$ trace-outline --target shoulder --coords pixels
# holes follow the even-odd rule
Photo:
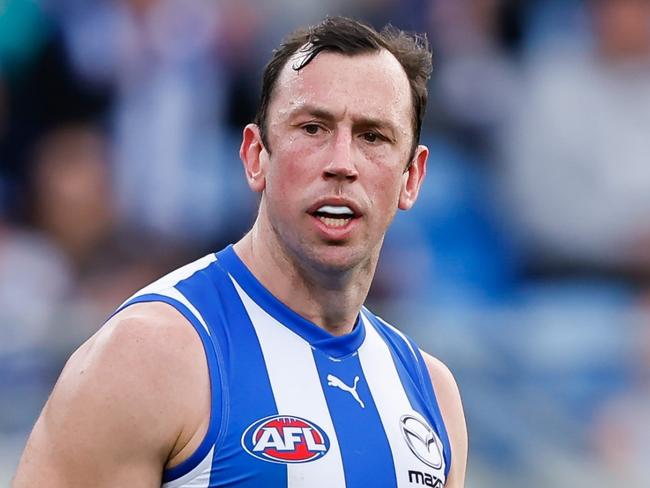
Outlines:
[[[117,388],[129,388],[133,382],[138,388],[160,386],[160,382],[165,382],[166,390],[156,394],[172,396],[173,392],[167,389],[184,376],[196,361],[196,357],[200,358],[201,345],[199,337],[183,316],[172,307],[164,303],[152,302],[131,305],[111,318],[102,328],[72,355],[66,367],[77,370],[80,375],[99,375],[111,385]],[[125,378],[121,373],[128,373]]]
[[[194,344],[200,346],[200,340],[185,318],[171,306],[162,302],[148,302],[130,305],[109,319],[100,330],[75,352],[75,355],[84,352],[91,353],[95,359],[104,359],[112,362],[129,359],[144,362],[144,367],[151,361],[150,365],[159,368],[168,368],[172,366],[160,360],[170,356],[180,360]]]
[[[117,422],[133,422],[134,433],[138,429],[145,430],[153,445],[163,450],[166,460],[173,458],[209,414],[209,382],[205,354],[198,334],[182,315],[171,306],[160,302],[132,304],[114,316],[85,344],[74,353],[67,366],[74,374],[86,376],[87,387],[83,393],[103,402],[101,406],[110,406],[110,414],[115,413]],[[73,379],[71,387],[75,389],[80,388]]]
[[[131,463],[158,467],[158,473],[195,438],[209,409],[209,380],[201,342],[196,333],[183,317],[170,306],[163,303],[144,303],[130,306],[114,316],[92,337],[77,350],[68,360],[32,434],[35,445],[55,450],[59,458],[58,466],[83,466],[95,459],[103,459],[107,470],[118,472],[124,459]]]
[[[452,463],[447,486],[452,487],[462,487],[464,482],[467,458],[468,442],[468,437],[465,417],[460,392],[455,379],[451,371],[443,362],[427,353],[422,351],[423,358],[430,376],[452,448]]]
[[[456,381],[450,369],[441,361],[435,357],[421,350],[422,355],[433,384],[436,388],[436,394],[438,390],[442,390],[441,393],[445,392],[456,393],[460,400],[460,395]]]

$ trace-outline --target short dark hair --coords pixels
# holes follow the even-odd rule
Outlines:
[[[412,124],[414,137],[409,160],[409,165],[415,153],[419,140],[428,97],[427,83],[432,72],[432,56],[426,35],[409,33],[398,29],[389,24],[380,32],[365,24],[349,18],[337,16],[327,18],[318,24],[307,28],[300,28],[289,35],[274,52],[263,73],[260,105],[254,122],[259,126],[263,145],[270,151],[267,136],[267,122],[268,110],[279,74],[291,57],[300,49],[304,49],[304,58],[292,69],[299,71],[307,65],[322,51],[338,52],[349,56],[375,52],[385,49],[397,59],[406,73],[410,86],[413,110]]]

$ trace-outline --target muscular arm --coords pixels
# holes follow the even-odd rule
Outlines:
[[[209,407],[209,388],[207,368],[199,337],[177,312],[167,305],[157,303],[134,305],[117,315],[72,355],[65,367],[29,438],[14,480],[14,488],[45,486],[53,488],[128,486],[133,487],[160,487],[163,468],[179,462],[190,455],[206,432]]]
[[[445,485],[446,488],[463,488],[465,483],[468,443],[467,429],[459,390],[451,372],[441,361],[423,352],[423,356],[427,365],[432,382],[435,387],[436,396],[447,431],[451,445],[452,453],[452,462],[447,481]]]

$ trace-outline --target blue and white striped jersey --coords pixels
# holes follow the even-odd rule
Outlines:
[[[300,488],[444,486],[451,462],[450,445],[428,373],[420,351],[411,340],[364,308],[353,331],[347,335],[336,337],[298,315],[273,296],[252,274],[230,246],[218,253],[209,255],[175,271],[141,290],[123,304],[119,310],[135,303],[158,301],[167,303],[176,308],[196,330],[202,341],[207,359],[211,384],[211,416],[206,436],[194,454],[183,463],[164,473],[164,488],[201,488],[216,487],[251,488],[267,487]]]

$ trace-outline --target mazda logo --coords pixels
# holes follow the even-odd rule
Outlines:
[[[418,459],[427,465],[435,469],[440,469],[443,463],[440,445],[440,442],[432,428],[422,419],[412,414],[402,415],[400,419],[401,430],[405,440],[410,449]]]

